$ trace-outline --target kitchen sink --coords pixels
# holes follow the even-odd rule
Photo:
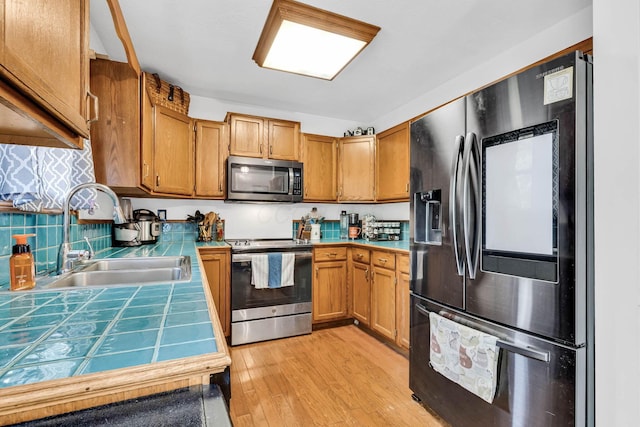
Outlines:
[[[95,260],[83,261],[79,262],[73,270],[86,272],[91,271],[109,271],[118,270],[172,268],[181,268],[188,263],[190,271],[191,262],[189,256],[161,256],[159,257],[140,257],[118,258],[108,258]]]
[[[191,280],[191,259],[187,256],[178,256],[174,257],[144,257],[104,259],[81,262],[69,273],[56,277],[39,287],[45,289],[60,288],[97,287],[101,286],[128,285],[141,285],[171,282],[183,282]]]

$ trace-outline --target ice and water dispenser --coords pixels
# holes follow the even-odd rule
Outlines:
[[[428,190],[430,191],[418,192],[414,194],[414,239],[416,243],[442,245],[442,211],[441,213],[442,204],[441,189]]]

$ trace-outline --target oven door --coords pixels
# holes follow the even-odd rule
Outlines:
[[[307,303],[311,303],[311,265],[312,257],[311,252],[295,252],[294,285],[280,288],[257,289],[251,285],[251,258],[258,253],[232,254],[231,289],[231,301],[232,311],[245,310],[268,307]]]

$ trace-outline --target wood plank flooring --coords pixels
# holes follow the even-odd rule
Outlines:
[[[310,335],[245,345],[231,348],[232,365],[231,374],[232,397],[230,407],[232,421],[236,427],[249,426],[415,426],[441,427],[445,426],[411,398],[411,392],[408,386],[408,360],[382,343],[354,326],[346,326],[315,331]]]

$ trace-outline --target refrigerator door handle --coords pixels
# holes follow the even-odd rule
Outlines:
[[[550,362],[550,352],[536,349],[529,346],[526,347],[520,346],[503,340],[497,339],[496,346],[510,352],[521,355],[525,357],[548,363]],[[419,314],[429,317],[429,310],[419,303],[414,305]],[[450,317],[445,315],[445,317],[449,318],[454,321],[456,320]],[[472,325],[466,325],[464,326],[472,327]]]
[[[459,220],[458,211],[458,199],[457,195],[458,177],[460,170],[461,157],[463,152],[464,139],[464,135],[457,135],[455,141],[455,150],[451,170],[450,179],[449,212],[450,224],[452,232],[452,240],[455,257],[457,271],[459,276],[464,276],[464,260],[462,257],[458,240],[458,224]]]
[[[466,258],[470,279],[475,279],[478,266],[479,255],[480,233],[479,221],[480,219],[480,191],[478,179],[478,175],[480,164],[480,157],[477,139],[475,133],[469,132],[466,137],[466,143],[464,151],[463,207],[463,226]],[[469,187],[471,183],[473,195],[473,202],[469,198]],[[468,206],[473,203],[473,207]],[[471,210],[473,208],[473,218]]]
[[[499,340],[496,343],[497,346],[507,351],[527,357],[533,359],[548,363],[550,362],[550,353],[547,351],[543,351],[535,349],[531,347],[525,347],[519,346],[505,341]]]

